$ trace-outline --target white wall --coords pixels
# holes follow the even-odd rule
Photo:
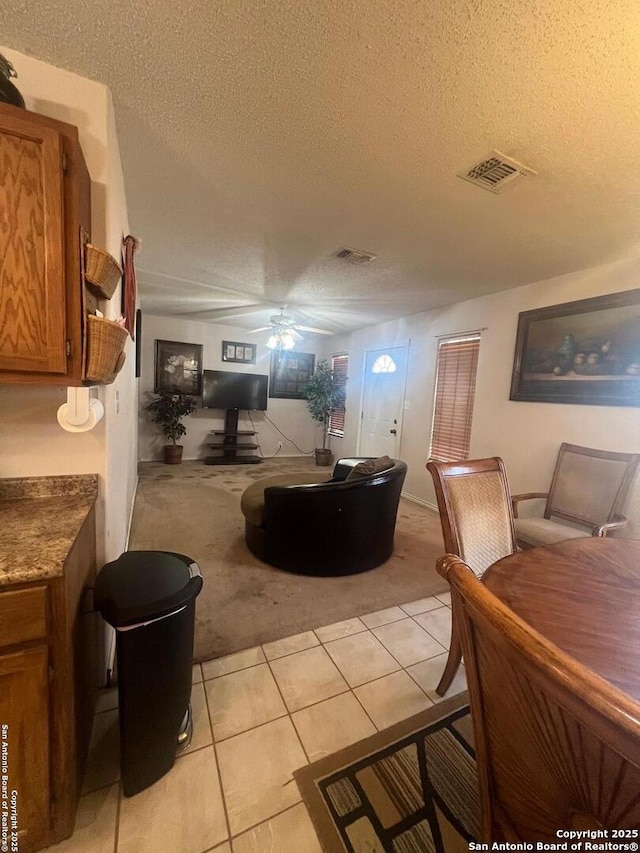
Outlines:
[[[108,517],[105,540],[105,561],[113,560],[124,550],[137,481],[138,438],[137,433],[138,381],[135,377],[135,344],[129,336],[125,347],[126,362],[113,384],[103,387],[103,400],[105,407],[105,499]],[[126,196],[116,129],[115,116],[111,94],[107,91],[107,126],[108,180],[106,190],[106,248],[116,259],[121,257],[123,237],[129,233]],[[121,315],[122,299],[122,282],[108,304],[109,319],[116,319]]]
[[[0,441],[2,448],[0,459],[0,476],[7,477],[48,474],[104,472],[104,422],[89,433],[73,435],[62,430],[56,420],[57,407],[66,400],[66,389],[60,388],[0,385]],[[92,180],[92,199],[104,199],[104,186],[106,179],[106,90],[102,85],[46,64],[4,47],[0,50],[16,67],[20,76],[16,82],[25,99],[27,108],[53,118],[74,124],[79,128],[80,140]],[[104,211],[92,209],[96,239],[105,240]]]
[[[407,394],[400,455],[409,465],[405,489],[408,494],[435,506],[435,497],[430,476],[425,469],[429,444],[433,402],[437,336],[483,328],[479,360],[470,452],[472,458],[499,455],[504,459],[513,493],[547,490],[560,442],[626,452],[640,452],[640,412],[637,408],[593,406],[509,401],[509,395],[518,316],[522,311],[635,288],[640,278],[640,265],[637,261],[613,264],[474,299],[432,312],[428,312],[330,339],[325,352],[350,352],[345,439],[331,439],[336,456],[355,454],[365,350],[410,342]],[[640,538],[640,476],[628,501],[627,512],[631,522],[624,535]]]
[[[203,369],[216,369],[269,375],[271,352],[265,345],[269,333],[249,334],[244,330],[233,327],[143,314],[141,385],[140,390],[140,458],[145,461],[162,458],[162,447],[166,442],[158,426],[150,422],[144,407],[153,398],[155,346],[155,339],[203,344]],[[284,443],[279,456],[296,456],[303,452],[312,453],[316,446],[321,446],[321,433],[309,415],[306,401],[269,398],[267,412],[251,412],[264,457],[277,453],[279,439]],[[199,459],[209,455],[209,431],[222,428],[224,421],[224,411],[200,410],[184,420],[188,432],[180,442],[184,447],[183,455],[185,459]],[[222,361],[222,340],[257,343],[257,359],[255,365],[244,365]],[[254,429],[246,412],[240,412],[239,429]],[[305,339],[298,348],[303,352],[317,352],[318,346]],[[273,422],[285,435],[280,434],[269,421]]]
[[[101,476],[97,516],[98,538],[98,560],[110,559],[124,550],[128,517],[135,487],[136,467],[136,391],[131,341],[127,346],[127,361],[115,385],[101,388],[98,393],[105,406],[105,418],[91,432],[75,434],[64,432],[57,423],[56,410],[66,399],[66,388],[0,385],[0,477],[31,476],[76,473],[97,473]],[[81,145],[91,178],[92,194],[92,240],[119,257],[122,234],[128,231],[126,201],[110,93],[105,86],[1,46],[0,51],[14,64],[19,75],[16,82],[25,99],[28,109],[77,126]],[[109,303],[109,317],[119,316],[120,290]],[[116,416],[113,398],[118,388],[120,392],[120,413]]]

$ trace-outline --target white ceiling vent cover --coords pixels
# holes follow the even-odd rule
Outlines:
[[[343,247],[334,252],[334,257],[344,261],[353,265],[359,265],[368,263],[376,259],[378,255],[348,247]]]
[[[535,171],[495,150],[491,154],[470,168],[458,173],[459,177],[481,188],[497,194],[514,185],[528,175],[536,175]]]

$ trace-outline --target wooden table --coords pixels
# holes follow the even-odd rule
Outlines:
[[[640,702],[640,540],[589,537],[564,541],[550,546],[531,549],[503,558],[491,566],[482,577],[487,588],[537,631],[594,672],[612,683]]]

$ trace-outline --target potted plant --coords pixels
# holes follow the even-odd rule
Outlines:
[[[332,459],[331,450],[327,447],[328,441],[329,416],[332,410],[343,405],[345,397],[343,388],[339,385],[327,360],[322,359],[317,362],[314,374],[304,386],[303,391],[308,402],[308,409],[313,419],[323,425],[323,439],[322,448],[315,448],[316,465],[326,466],[330,464]]]
[[[173,443],[164,446],[164,463],[169,464],[180,464],[182,460],[183,446],[177,444],[177,440],[186,434],[186,428],[181,420],[196,410],[192,397],[183,395],[163,394],[151,401],[146,407],[147,411],[151,413],[153,422],[161,425],[164,436]]]

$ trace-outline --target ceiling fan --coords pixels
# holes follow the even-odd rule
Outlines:
[[[263,331],[272,330],[273,332],[265,345],[272,349],[281,348],[287,350],[291,349],[295,346],[296,342],[304,339],[301,331],[317,334],[332,335],[331,331],[299,324],[293,317],[284,313],[287,306],[284,303],[280,308],[280,314],[272,315],[269,319],[268,325],[255,329],[250,330],[250,333],[255,333]]]

